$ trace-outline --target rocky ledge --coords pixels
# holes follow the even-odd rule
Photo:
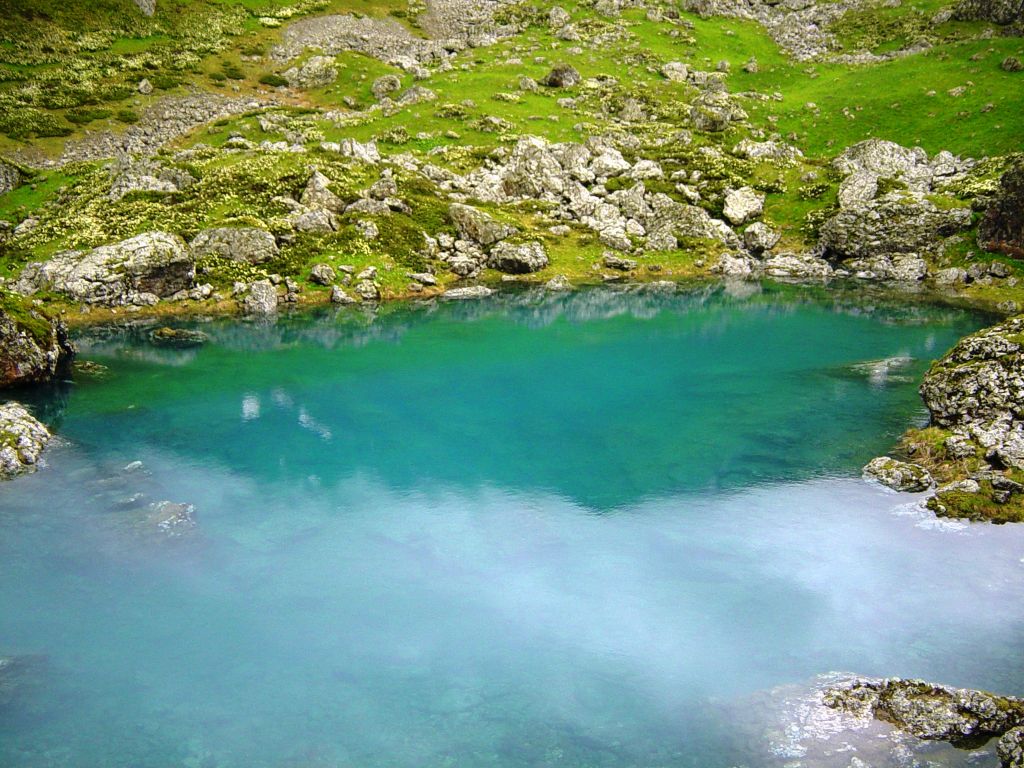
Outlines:
[[[17,403],[12,402],[0,405],[0,480],[7,480],[24,473],[35,471],[43,450],[49,441],[51,436],[47,428],[33,417],[25,407]]]
[[[945,741],[959,747],[972,748],[982,745],[992,738],[999,737],[997,751],[1003,768],[1021,768],[1024,764],[1024,700],[973,690],[948,687],[919,680],[855,678],[851,681],[826,689],[822,699],[826,706],[858,716],[870,716],[889,723],[920,739]]]
[[[882,456],[865,466],[865,474],[896,490],[925,491],[932,485],[932,477],[940,485],[926,505],[940,516],[1004,522],[1024,522],[1024,316],[1016,316],[964,338],[929,369],[919,390],[931,417],[928,428],[908,432],[901,447],[909,462]]]

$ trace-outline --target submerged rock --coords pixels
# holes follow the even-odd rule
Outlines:
[[[162,327],[151,331],[150,340],[154,345],[175,348],[189,348],[201,346],[210,339],[206,334],[200,331],[188,329],[176,329],[168,327]]]
[[[848,683],[832,687],[825,692],[823,700],[827,706],[856,714],[867,713],[878,719],[886,721],[920,739],[946,741],[956,744],[979,745],[989,738],[1001,735],[1024,724],[1024,700],[974,690],[953,688],[918,680],[857,678]],[[1008,742],[1008,750],[1014,746]]]
[[[867,478],[873,479],[894,490],[902,492],[919,492],[927,490],[933,485],[933,480],[929,472],[919,465],[893,459],[887,456],[882,456],[874,459],[863,468],[863,475]]]
[[[32,416],[26,408],[18,403],[10,402],[0,405],[0,480],[8,480],[20,474],[35,471],[41,455],[51,436],[46,427]]]

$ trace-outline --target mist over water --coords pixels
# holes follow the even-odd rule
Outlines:
[[[492,302],[286,318],[273,327],[227,320],[201,326],[213,340],[199,350],[157,350],[139,329],[95,331],[82,338],[83,356],[109,367],[109,374],[32,403],[56,425],[64,443],[48,451],[48,468],[0,488],[0,654],[40,654],[40,682],[19,701],[0,706],[0,766],[683,766],[776,765],[732,738],[720,704],[832,670],[929,679],[1024,694],[1024,530],[939,522],[901,496],[860,481],[859,468],[924,416],[915,388],[928,363],[984,320],[947,309],[891,306],[873,297],[770,288],[751,296],[708,290],[682,295],[597,291],[550,298],[519,294]],[[138,505],[164,499],[195,504],[198,528],[172,540],[146,527]],[[889,370],[863,364],[894,356],[911,359]]]

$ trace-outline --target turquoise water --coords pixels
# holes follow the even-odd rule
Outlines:
[[[516,294],[491,301],[283,318],[274,326],[225,320],[201,325],[212,342],[195,350],[157,349],[140,328],[94,330],[81,339],[82,356],[110,370],[32,402],[62,438],[39,473],[0,487],[0,654],[38,654],[35,683],[0,709],[0,766],[685,766],[776,765],[758,746],[734,739],[718,705],[831,670],[912,676],[1024,694],[1024,530],[939,523],[901,496],[860,481],[858,468],[924,416],[915,388],[927,363],[984,320],[953,310],[895,305],[870,297],[767,287],[750,295],[710,289],[675,295],[603,290],[556,297]],[[195,530],[173,538],[146,521],[146,504],[166,499],[195,505]],[[896,356],[913,359],[885,375],[858,364]]]

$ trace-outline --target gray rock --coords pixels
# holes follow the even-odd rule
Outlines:
[[[249,290],[243,301],[243,308],[246,314],[268,316],[278,313],[278,297],[276,287],[268,280],[260,280],[254,282],[250,285]]]
[[[253,227],[223,227],[201,230],[190,244],[194,256],[198,259],[208,256],[217,256],[235,261],[241,261],[256,264],[275,258],[279,255],[279,249],[273,234],[265,230]]]
[[[876,480],[883,485],[900,492],[919,492],[927,490],[933,485],[933,480],[929,472],[919,465],[900,461],[885,456],[874,459],[863,468],[864,477]]]
[[[459,203],[452,203],[449,208],[449,215],[462,237],[484,246],[492,245],[508,237],[517,231],[515,227],[499,222],[487,213],[471,206]]]
[[[939,209],[928,200],[910,200],[885,197],[843,209],[821,226],[819,242],[824,249],[827,257],[840,259],[868,257],[904,253],[926,253],[939,251],[944,238],[971,225],[971,211],[966,208]]]
[[[163,232],[148,232],[112,245],[102,246],[87,252],[69,251],[56,254],[49,261],[27,265],[15,287],[18,292],[25,294],[46,290],[57,292],[77,301],[92,304],[117,305],[136,303],[146,294],[164,298],[191,287],[195,276],[195,262],[192,254],[180,237]]]
[[[356,300],[350,296],[339,286],[335,285],[332,288],[330,299],[332,303],[347,305],[355,304]]]
[[[810,253],[801,253],[797,254],[788,252],[775,254],[764,260],[762,267],[766,275],[770,277],[798,280],[812,279],[819,280],[831,277],[835,273],[828,262]]]
[[[379,101],[393,93],[401,89],[401,81],[396,75],[385,75],[375,79],[371,87],[371,90],[375,98]]]
[[[637,269],[639,263],[635,260],[619,257],[610,253],[605,253],[602,259],[602,265],[607,268],[622,271],[629,271]]]
[[[0,480],[7,480],[24,473],[35,471],[41,455],[51,436],[45,426],[38,421],[20,403],[8,402],[0,406]]]
[[[915,282],[925,279],[928,269],[927,262],[915,254],[878,254],[866,258],[844,261],[843,266],[858,277],[862,278],[903,282]]]
[[[324,210],[312,210],[288,215],[288,220],[297,231],[308,233],[327,233],[335,231],[338,226],[337,220],[332,212]]]
[[[757,218],[762,214],[765,199],[765,195],[748,186],[728,191],[725,198],[725,203],[723,212],[726,218],[734,225],[741,225],[753,219]]]
[[[138,84],[137,87],[138,92],[143,95],[149,95],[153,93],[153,86],[148,79],[143,78]]]
[[[735,103],[727,93],[720,91],[704,91],[691,104],[690,117],[696,130],[704,132],[723,132],[734,123],[746,120],[747,116],[744,110]]]
[[[326,264],[315,264],[311,270],[311,281],[317,284],[325,286],[331,285],[335,281],[337,276],[333,268]]]
[[[755,222],[745,229],[742,236],[745,247],[752,253],[759,254],[770,250],[778,243],[781,238],[780,234],[762,222]]]
[[[495,246],[490,253],[488,262],[491,267],[505,273],[515,274],[532,273],[544,268],[548,265],[549,259],[543,244],[534,241],[520,244],[514,244],[502,242]]]
[[[675,82],[686,82],[688,77],[689,71],[686,64],[678,61],[671,61],[662,66],[661,73],[669,80]]]
[[[336,80],[338,73],[333,57],[327,56],[313,56],[300,67],[294,67],[286,70],[283,74],[290,87],[311,89],[328,85]]]
[[[355,291],[360,298],[365,301],[378,301],[381,297],[379,286],[373,281],[372,277],[363,277],[357,281],[354,287]]]
[[[300,198],[300,203],[310,209],[315,210],[329,211],[335,213],[339,213],[345,210],[346,206],[344,202],[330,190],[329,186],[332,181],[319,171],[315,171],[310,178]]]
[[[572,290],[572,285],[568,278],[564,275],[557,275],[546,282],[544,285],[545,290],[552,292],[563,292]]]
[[[953,18],[966,21],[987,21],[1002,25],[1009,25],[1024,18],[1024,7],[1019,0],[960,0],[953,12]]]

